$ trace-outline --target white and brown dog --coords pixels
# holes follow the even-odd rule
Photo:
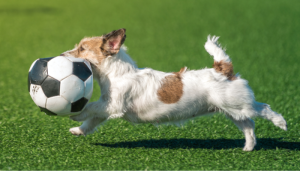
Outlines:
[[[222,112],[238,126],[244,133],[246,141],[243,151],[252,151],[256,143],[254,129],[255,125],[252,117],[261,117],[269,120],[282,129],[287,130],[286,122],[282,116],[271,110],[270,105],[255,101],[254,95],[247,83],[247,81],[234,74],[232,64],[229,57],[217,42],[218,37],[208,37],[205,47],[208,53],[214,57],[214,67],[209,69],[193,70],[189,70],[185,67],[178,72],[168,73],[158,71],[148,68],[141,69],[137,67],[135,63],[126,52],[126,48],[122,45],[126,39],[125,29],[120,29],[99,37],[84,38],[80,42],[74,49],[64,52],[61,56],[69,56],[86,59],[91,63],[93,71],[94,77],[98,82],[101,89],[101,95],[98,101],[89,103],[81,114],[70,117],[76,121],[84,121],[80,127],[71,128],[70,132],[75,135],[86,135],[92,133],[98,125],[111,118],[121,118],[134,123],[151,123],[155,124],[180,122],[189,119],[217,112]]]

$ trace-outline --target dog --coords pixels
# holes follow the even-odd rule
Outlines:
[[[233,66],[231,60],[222,48],[218,42],[219,37],[213,36],[209,36],[204,46],[207,52],[213,57],[214,61],[213,68],[208,68],[197,70],[189,70],[185,67],[181,68],[178,72],[168,73],[158,71],[148,68],[140,69],[126,52],[126,48],[123,44],[126,37],[126,30],[123,28],[98,37],[83,38],[77,46],[76,44],[74,49],[62,53],[61,56],[71,56],[77,58],[82,58],[90,62],[93,72],[94,79],[97,80],[101,90],[101,95],[98,101],[89,103],[81,113],[70,118],[75,121],[83,121],[83,124],[79,127],[70,128],[70,132],[74,135],[85,135],[93,133],[98,125],[110,119],[117,118],[122,118],[133,123],[151,123],[156,124],[175,123],[205,115],[220,112],[225,114],[244,133],[245,141],[244,151],[252,151],[256,143],[255,132],[254,134],[255,122],[250,118],[259,117],[272,121],[274,125],[284,130],[287,130],[286,120],[281,115],[271,110],[268,104],[257,102],[252,91],[247,82],[238,75],[233,73]]]

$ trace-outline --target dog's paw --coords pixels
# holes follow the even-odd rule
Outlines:
[[[83,135],[84,135],[84,132],[79,128],[81,127],[75,127],[73,128],[72,128],[68,131],[70,132],[74,135],[78,136]]]
[[[282,116],[283,115],[277,114],[279,115],[273,118],[272,117],[272,121],[274,124],[275,125],[284,130],[287,131],[287,124],[285,120]]]
[[[277,122],[275,125],[284,130],[287,131],[287,125],[285,121],[280,121],[282,122]]]
[[[254,147],[255,146],[245,146],[243,149],[243,151],[253,151]]]

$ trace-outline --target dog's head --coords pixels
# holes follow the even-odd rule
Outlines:
[[[73,57],[86,59],[94,65],[99,66],[104,59],[110,56],[112,56],[118,53],[120,49],[122,44],[124,43],[126,37],[125,33],[126,31],[123,27],[122,29],[116,30],[113,31],[100,37],[83,38],[78,45],[76,44],[74,49],[65,52],[60,55],[63,56],[69,56]]]

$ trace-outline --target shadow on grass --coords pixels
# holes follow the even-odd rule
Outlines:
[[[93,145],[98,145],[115,148],[136,148],[140,147],[149,148],[168,148],[172,149],[181,148],[187,149],[188,148],[192,148],[215,149],[226,149],[241,148],[244,146],[245,140],[243,139],[204,139],[206,140],[198,139],[161,139],[157,140],[146,140],[123,142],[113,143],[115,144],[97,143]],[[267,149],[278,149],[276,148],[283,149],[296,150],[300,150],[300,142],[286,142],[282,141],[282,138],[262,138],[257,140],[257,144],[254,150]]]

